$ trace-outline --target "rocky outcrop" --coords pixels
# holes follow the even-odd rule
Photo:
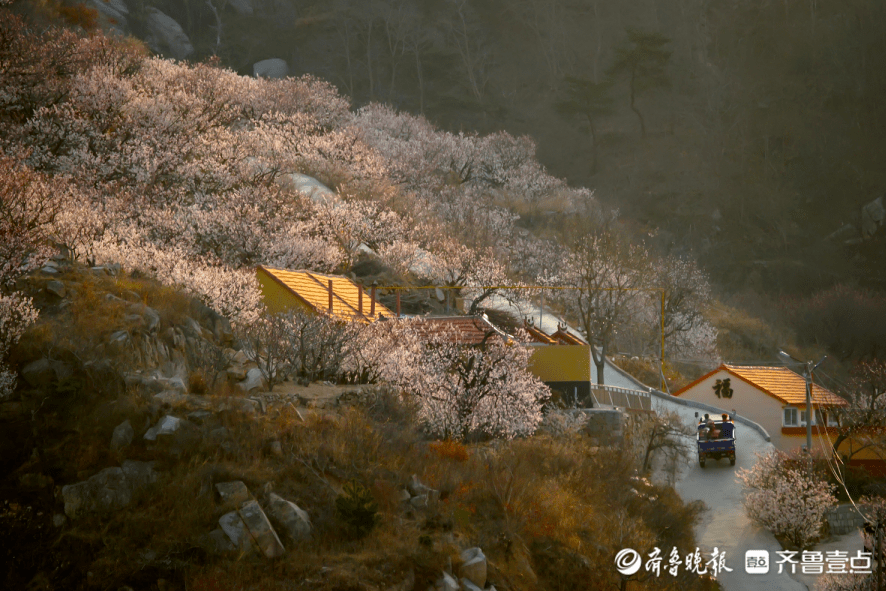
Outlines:
[[[219,524],[234,546],[240,550],[248,552],[258,550],[268,558],[275,558],[281,556],[285,550],[280,540],[264,512],[255,500],[245,502],[238,510],[227,513],[219,519]]]
[[[127,506],[132,500],[134,493],[157,481],[157,475],[150,463],[127,461],[120,467],[107,468],[83,482],[62,487],[62,495],[65,507],[65,514],[73,520],[89,513],[107,513]]]
[[[134,436],[134,431],[129,420],[126,420],[115,428],[113,432],[110,444],[111,451],[117,451],[130,445]]]
[[[277,58],[273,58],[256,62],[253,66],[253,73],[255,77],[272,78],[286,78],[289,74],[288,64],[284,60]]]
[[[89,6],[97,11],[103,18],[108,29],[116,33],[121,35],[125,34],[128,25],[127,16],[129,13],[128,9],[122,0],[90,0]]]
[[[150,7],[146,9],[146,17],[145,24],[149,32],[145,41],[153,51],[181,60],[193,55],[194,49],[188,37],[176,21],[156,8]]]
[[[33,387],[45,389],[52,387],[55,382],[64,380],[72,375],[72,370],[71,366],[60,361],[53,361],[45,358],[41,358],[24,366],[21,373],[26,382]]]
[[[268,513],[271,519],[285,534],[289,541],[297,543],[310,539],[312,528],[310,519],[307,513],[295,504],[271,492],[268,499]]]

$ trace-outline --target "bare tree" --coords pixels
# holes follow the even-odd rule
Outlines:
[[[634,421],[633,434],[644,456],[641,464],[643,472],[649,471],[651,462],[657,453],[661,452],[666,454],[672,461],[675,457],[679,460],[688,458],[691,450],[689,438],[693,435],[694,431],[691,427],[685,424],[679,414],[672,411],[666,412],[645,414]]]
[[[449,20],[445,23],[449,37],[455,46],[466,72],[470,90],[478,101],[482,100],[488,78],[487,68],[490,56],[488,51],[481,42],[481,29],[474,23],[472,11],[467,0],[450,0],[453,11]]]
[[[269,392],[273,390],[273,386],[283,380],[288,348],[286,340],[285,320],[283,316],[267,314],[245,328],[242,337],[243,350],[247,357],[257,365],[267,383]]]
[[[626,323],[634,301],[642,292],[648,265],[648,256],[644,249],[637,245],[628,243],[610,228],[605,227],[574,241],[566,255],[560,272],[555,278],[576,289],[563,291],[565,308],[578,318],[582,329],[591,345],[592,357],[597,369],[598,384],[604,384],[604,368],[606,355],[619,327]]]

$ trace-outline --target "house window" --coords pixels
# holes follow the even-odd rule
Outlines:
[[[827,410],[816,410],[815,413],[816,424],[820,425],[833,426],[838,426],[837,418],[835,413],[828,412]]]
[[[807,422],[807,414],[805,410],[801,410],[803,411],[800,411],[800,424],[801,426],[805,426]],[[813,415],[813,425],[815,424],[814,419],[815,421],[815,415]]]
[[[796,408],[790,407],[786,407],[784,409],[784,413],[783,422],[784,426],[798,426],[798,412]]]

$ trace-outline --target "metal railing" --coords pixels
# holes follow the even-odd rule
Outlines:
[[[652,411],[652,404],[649,392],[615,386],[592,384],[591,391],[595,406],[619,406],[634,410],[639,410]]]

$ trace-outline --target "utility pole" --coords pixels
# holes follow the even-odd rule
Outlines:
[[[790,355],[781,349],[777,355],[787,364],[802,364],[804,368],[803,376],[806,383],[806,442],[807,464],[808,473],[811,477],[813,464],[812,459],[812,443],[811,430],[813,418],[814,418],[811,398],[812,394],[813,374],[814,370],[828,357],[824,356],[819,362],[814,364],[811,360],[804,363]]]

